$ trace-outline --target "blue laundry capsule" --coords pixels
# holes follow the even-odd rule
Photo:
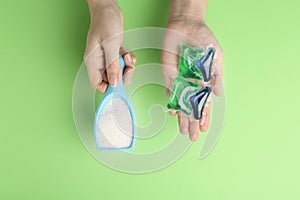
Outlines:
[[[215,49],[213,48],[209,48],[207,51],[206,55],[199,59],[196,63],[197,69],[198,67],[203,75],[204,81],[209,82],[211,78],[211,73],[212,65],[213,57],[214,59]]]
[[[208,98],[211,92],[211,88],[209,87],[205,87],[205,88],[201,90],[197,93],[190,97],[190,102],[192,106],[193,110],[193,114],[195,119],[201,119],[203,112],[205,106]]]

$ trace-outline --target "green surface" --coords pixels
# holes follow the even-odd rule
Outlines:
[[[72,118],[72,90],[75,77],[82,60],[89,23],[88,9],[85,0],[30,0],[8,1],[2,0],[0,4],[0,56],[1,60],[0,75],[0,135],[0,199],[147,199],[207,199],[211,200],[230,199],[300,199],[300,176],[299,143],[300,139],[299,116],[300,111],[299,78],[300,70],[299,51],[300,41],[299,2],[290,0],[284,1],[248,1],[244,0],[222,1],[208,1],[207,22],[219,40],[225,52],[224,69],[227,103],[227,114],[221,139],[212,153],[205,160],[197,160],[202,138],[191,147],[182,158],[168,168],[153,173],[138,175],[126,174],[112,170],[102,165],[87,152],[79,140]],[[154,0],[143,1],[135,0],[119,0],[124,13],[126,30],[138,27],[153,26],[165,27],[167,20],[168,1]],[[150,87],[142,89],[155,94],[152,101],[165,101],[163,88]],[[140,52],[140,63],[159,60],[159,54],[153,53],[153,58]],[[146,104],[134,103],[143,110],[151,105],[151,99],[147,99]],[[169,125],[170,129],[177,129],[177,120],[173,118]]]

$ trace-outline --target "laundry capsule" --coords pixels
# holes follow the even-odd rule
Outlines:
[[[194,47],[183,45],[181,49],[181,54],[179,60],[178,72],[179,72],[178,76],[174,79],[173,86],[167,105],[168,109],[179,110],[186,114],[191,115],[197,120],[202,119],[203,111],[208,99],[211,92],[211,83],[212,65],[215,53],[215,48],[209,48],[206,50],[202,48]],[[200,80],[205,83],[206,87],[202,89],[200,85],[190,82],[191,79]]]
[[[212,63],[214,56],[215,52],[214,48],[209,48],[206,54],[198,60],[197,60],[196,64],[197,68],[201,71],[202,76],[205,82],[209,82],[211,79]]]
[[[198,80],[202,80],[203,78],[202,72],[201,71],[199,67],[197,67],[197,62],[201,61],[201,60],[205,54],[205,51],[201,49],[196,47],[192,47],[184,45],[183,45],[181,49],[181,54],[179,59],[179,63],[178,70],[180,75],[185,78],[190,78]]]
[[[208,99],[211,92],[211,88],[209,87],[205,87],[205,88],[201,90],[197,93],[191,96],[190,98],[190,102],[192,106],[194,118],[197,119],[201,119],[203,112],[205,106],[207,102],[207,98]]]
[[[188,81],[179,76],[177,77],[176,77],[174,81],[172,90],[168,101],[167,106],[170,109],[183,111],[186,114],[191,114],[192,112],[192,108],[189,102],[189,97],[201,89],[200,85]]]

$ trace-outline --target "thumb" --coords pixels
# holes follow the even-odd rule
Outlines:
[[[166,91],[166,98],[169,99],[170,95],[173,85],[173,78],[177,76],[178,74],[177,68],[178,64],[178,57],[176,54],[163,50],[162,53],[161,57],[162,65],[162,71],[165,83]],[[175,110],[171,110],[170,113],[172,116],[176,115],[177,111]]]
[[[109,84],[113,87],[117,86],[120,80],[122,75],[122,71],[121,69],[119,60],[120,44],[117,40],[111,40],[108,42],[102,43],[103,51],[104,49],[105,59],[106,71]]]
[[[117,86],[120,80],[121,80],[122,72],[120,67],[119,56],[117,59],[112,62],[112,63],[108,65],[106,69],[108,81],[111,86],[113,87]]]
[[[213,91],[216,96],[222,96],[223,86],[222,80],[223,72],[223,51],[221,50],[219,50],[219,54],[213,62],[213,64],[215,67],[214,77],[213,81],[212,86]]]

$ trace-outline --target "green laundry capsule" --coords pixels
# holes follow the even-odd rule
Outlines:
[[[189,97],[193,94],[194,94],[201,89],[200,85],[190,82],[186,80],[181,77],[176,77],[174,81],[173,86],[167,105],[168,108],[171,109],[175,110],[179,110],[183,112],[188,115],[192,113],[192,108],[189,102]]]
[[[188,45],[183,45],[181,49],[181,53],[179,61],[179,69],[178,67],[179,72],[183,77],[187,78],[191,78],[199,80],[201,80],[203,79],[203,75],[200,70],[201,69],[197,68],[197,61],[198,61],[205,55],[205,51],[199,48],[187,46]]]

